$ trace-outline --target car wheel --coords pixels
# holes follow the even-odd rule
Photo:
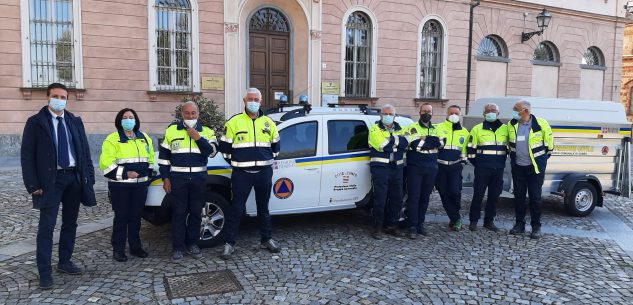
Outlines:
[[[202,212],[202,219],[200,233],[200,239],[198,243],[199,247],[212,247],[221,244],[225,241],[226,231],[225,227],[226,221],[226,216],[228,215],[230,206],[228,200],[218,193],[208,191]]]

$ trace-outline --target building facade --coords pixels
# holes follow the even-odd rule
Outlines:
[[[621,83],[621,89],[620,102],[624,105],[629,121],[633,121],[633,24],[626,24],[624,31],[622,58]]]
[[[112,132],[114,116],[119,109],[129,107],[138,111],[146,131],[159,134],[173,118],[174,109],[181,99],[201,95],[217,102],[228,117],[243,110],[242,97],[247,87],[254,86],[262,89],[266,106],[273,106],[280,95],[287,95],[292,103],[305,94],[312,104],[332,102],[349,103],[394,104],[401,113],[415,114],[420,103],[430,102],[440,111],[451,103],[464,106],[466,99],[467,65],[470,6],[476,1],[456,0],[129,0],[108,1],[87,0],[5,0],[0,5],[0,93],[0,132],[7,142],[17,142],[27,118],[45,104],[45,86],[56,80],[72,87],[68,109],[81,115],[90,134],[100,135]],[[624,0],[529,1],[483,0],[473,11],[472,62],[470,99],[494,95],[518,95],[617,100],[622,86],[620,78],[624,24]],[[542,34],[522,42],[521,33],[537,30],[536,17],[545,7],[551,15],[551,21]]]

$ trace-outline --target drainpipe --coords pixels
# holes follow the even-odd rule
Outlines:
[[[469,32],[468,39],[468,49],[467,68],[466,91],[466,96],[465,113],[467,114],[469,113],[470,99],[470,89],[471,77],[472,55],[472,38],[473,26],[474,12],[474,8],[480,5],[480,0],[473,0],[470,4]]]

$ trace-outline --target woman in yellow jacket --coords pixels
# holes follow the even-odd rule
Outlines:
[[[130,254],[142,258],[148,257],[148,253],[143,250],[139,235],[141,214],[146,200],[150,174],[152,170],[151,166],[154,162],[154,152],[151,139],[148,135],[140,131],[140,121],[137,114],[133,109],[126,108],[119,111],[115,119],[116,132],[109,134],[103,142],[99,165],[100,169],[108,180],[108,185],[114,216],[112,237],[111,241],[113,248],[113,258],[121,263],[127,261],[125,250],[126,238],[130,247]]]

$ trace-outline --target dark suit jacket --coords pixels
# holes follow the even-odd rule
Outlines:
[[[26,189],[30,193],[40,189],[44,190],[41,196],[33,196],[33,207],[37,209],[50,205],[57,204],[51,197],[52,191],[55,187],[57,167],[57,156],[55,143],[53,138],[54,131],[48,106],[44,106],[39,112],[28,119],[25,126],[22,139],[21,156],[22,175]],[[81,203],[88,206],[97,205],[93,186],[95,182],[94,169],[92,162],[87,138],[82,120],[66,110],[64,115],[66,124],[71,136],[77,170],[76,174],[82,190]]]

